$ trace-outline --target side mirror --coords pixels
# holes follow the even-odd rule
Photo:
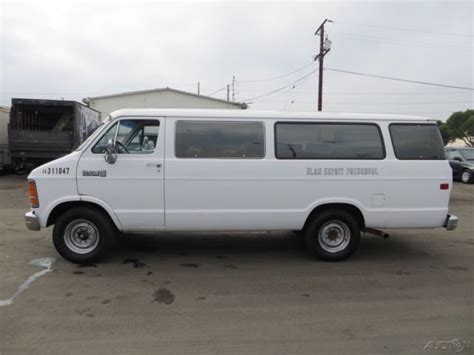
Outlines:
[[[454,157],[453,160],[455,161],[462,162],[462,159],[459,157]]]
[[[113,164],[115,163],[117,159],[117,155],[116,148],[112,139],[110,139],[107,144],[106,149],[104,153],[104,160],[109,164]]]

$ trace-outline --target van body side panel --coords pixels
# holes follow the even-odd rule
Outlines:
[[[321,204],[334,203],[348,203],[360,209],[369,228],[431,228],[443,226],[446,217],[450,190],[440,190],[440,183],[451,183],[451,171],[446,160],[412,161],[400,161],[395,158],[386,123],[379,123],[386,146],[386,158],[381,160],[353,160],[275,159],[274,152],[273,126],[276,120],[263,120],[266,125],[266,157],[262,159],[179,159],[174,156],[174,130],[176,119],[168,118],[167,131],[166,182],[166,230],[254,230],[301,229],[312,210]]]
[[[399,160],[395,155],[392,139],[388,126],[394,122],[379,122],[384,136],[387,154],[386,167],[387,179],[391,179],[391,183],[386,188],[387,192],[384,211],[384,219],[380,220],[377,213],[373,218],[369,215],[368,220],[373,228],[433,228],[442,227],[448,213],[449,198],[452,187],[452,173],[447,160]],[[440,190],[440,185],[448,182],[449,188],[445,190]]]
[[[368,177],[326,176],[306,176],[306,171],[313,162],[293,161],[278,162],[264,161],[257,164],[246,164],[247,168],[239,166],[238,162],[221,162],[217,168],[210,161],[195,161],[185,164],[175,160],[168,162],[167,170],[170,175],[166,181],[167,208],[166,213],[167,229],[230,230],[265,229],[301,229],[311,211],[319,205],[333,203],[347,203],[359,208],[364,216],[367,227],[378,228],[419,228],[442,227],[448,212],[447,203],[449,196],[449,190],[439,190],[440,183],[450,181],[449,177],[433,177],[413,172],[408,175],[393,172],[402,169],[396,162],[376,163],[363,162],[364,169],[374,169],[379,175]],[[324,171],[357,169],[362,164],[357,164],[352,161],[327,161],[317,165]],[[193,177],[186,176],[187,169],[192,169]]]
[[[168,230],[234,230],[287,229],[296,228],[304,222],[304,215],[305,211],[301,200],[297,203],[291,203],[298,198],[301,182],[293,181],[292,187],[295,191],[292,199],[277,190],[279,182],[271,178],[268,172],[272,163],[268,161],[255,161],[243,163],[239,161],[217,161],[209,159],[183,160],[174,159],[167,161],[166,196],[166,221]]]
[[[168,118],[167,127],[167,142],[166,173],[165,182],[166,186],[165,203],[166,226],[167,230],[265,230],[271,226],[275,229],[289,229],[302,223],[304,217],[301,210],[296,209],[297,205],[283,205],[283,196],[277,193],[269,182],[272,176],[268,173],[275,161],[268,158],[269,140],[272,134],[265,126],[265,148],[268,157],[262,159],[257,158],[247,159],[209,159],[175,158],[175,130],[176,122],[187,118],[176,119]]]

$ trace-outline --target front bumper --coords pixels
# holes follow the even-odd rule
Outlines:
[[[454,215],[447,215],[446,222],[445,220],[444,227],[448,230],[452,230],[456,229],[458,222],[458,217]]]
[[[29,230],[38,231],[40,230],[40,225],[39,221],[38,216],[35,215],[33,211],[31,211],[25,214],[25,222],[26,226]]]

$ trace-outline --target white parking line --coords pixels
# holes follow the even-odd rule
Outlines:
[[[0,300],[0,307],[4,306],[11,305],[16,297],[17,297],[30,286],[30,284],[40,277],[52,271],[53,271],[52,266],[57,260],[56,258],[52,257],[48,257],[42,258],[32,260],[27,264],[45,268],[45,269],[35,273],[27,278],[18,288],[9,299]]]

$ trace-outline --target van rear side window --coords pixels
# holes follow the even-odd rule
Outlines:
[[[262,158],[265,156],[264,135],[263,123],[259,122],[208,121],[177,121],[176,128],[175,152],[177,158],[242,158],[246,159],[253,158]]]
[[[392,142],[396,157],[401,160],[446,160],[441,135],[437,126],[433,124],[402,124],[394,123],[389,126]]]
[[[324,123],[287,123],[280,122],[275,125],[275,135],[276,157],[282,159],[384,159],[385,155],[383,140],[378,126],[374,124]]]

